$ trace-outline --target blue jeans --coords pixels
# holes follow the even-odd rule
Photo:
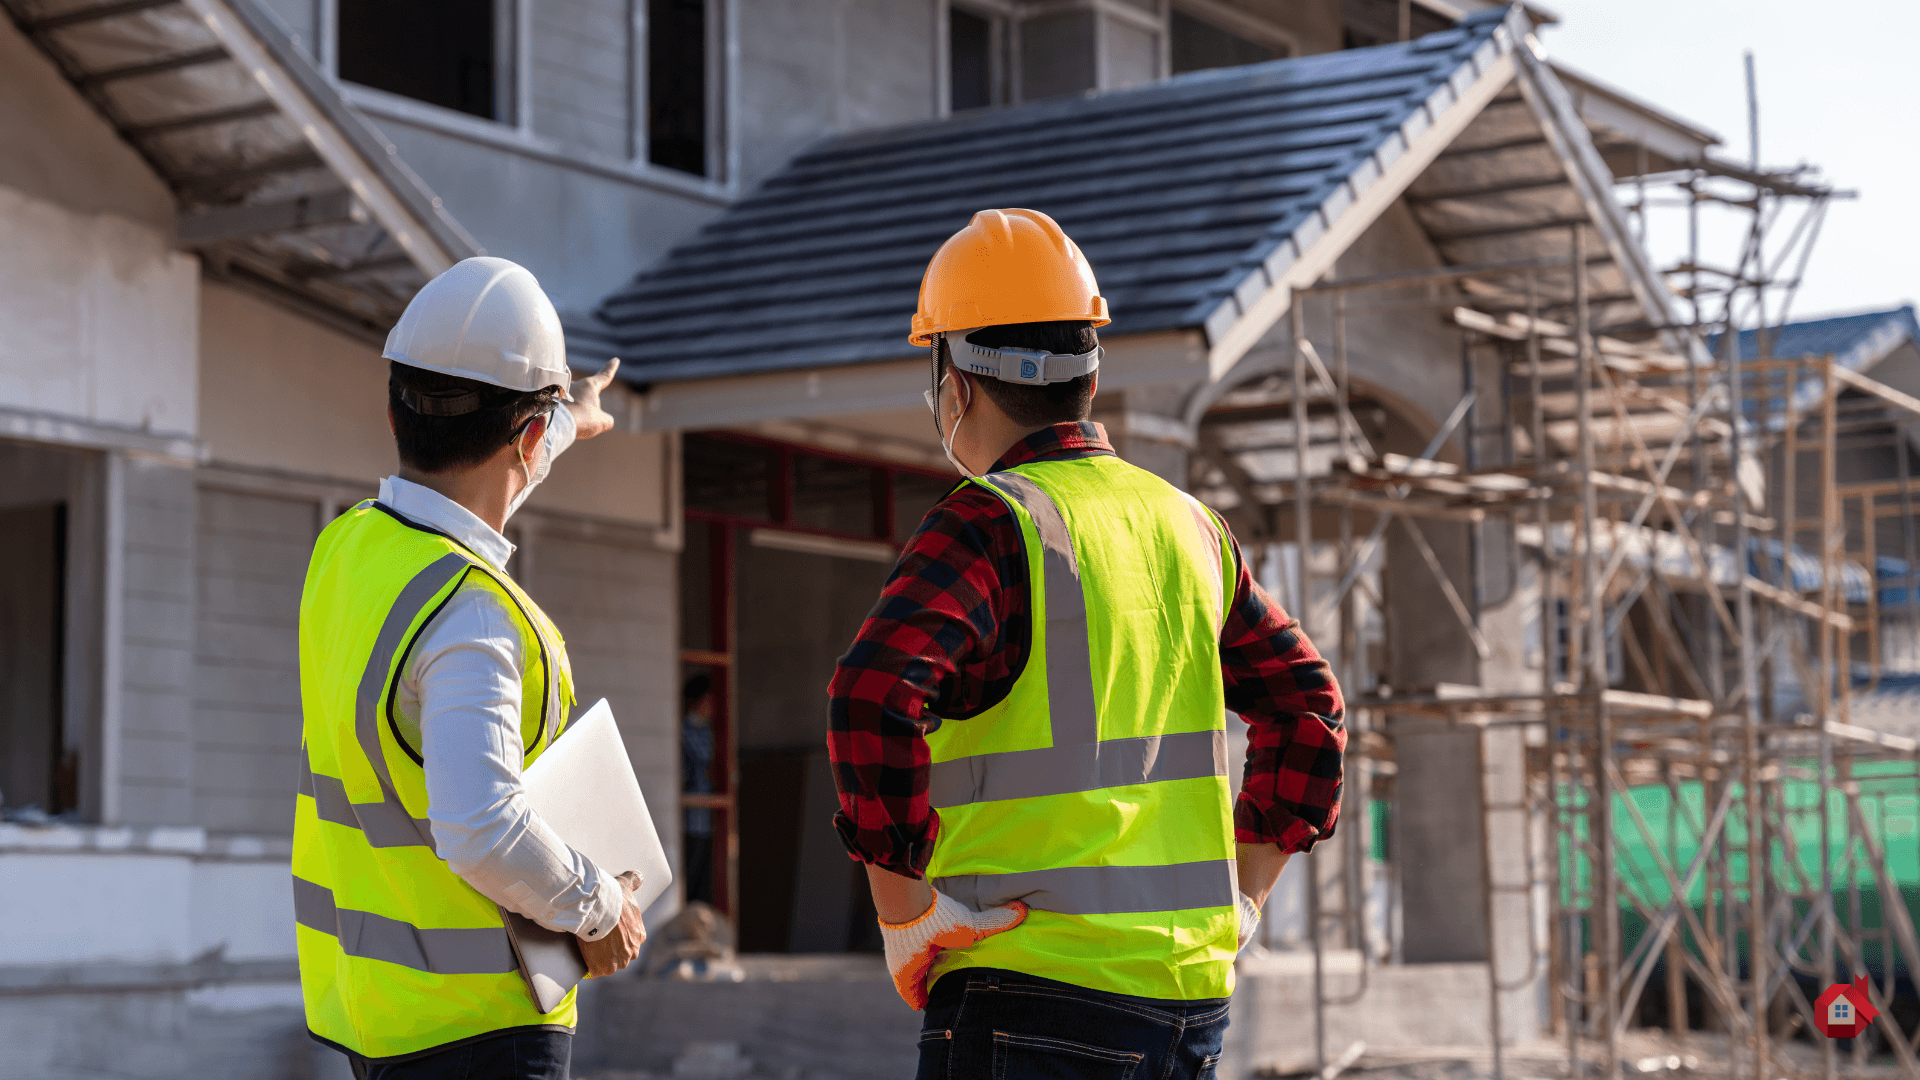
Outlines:
[[[569,1080],[573,1035],[568,1031],[537,1028],[518,1030],[459,1043],[444,1049],[436,1050],[398,1060],[372,1061],[349,1055],[355,1080]]]
[[[920,1056],[917,1080],[1213,1080],[1228,1022],[1229,1000],[1165,1001],[1110,994],[1006,970],[968,967],[945,974],[931,989],[919,1044]]]

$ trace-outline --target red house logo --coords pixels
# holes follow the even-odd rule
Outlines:
[[[1867,990],[1867,976],[1860,976],[1851,984],[1836,984],[1827,988],[1814,1004],[1815,1023],[1821,1032],[1829,1038],[1840,1039],[1854,1038],[1865,1031],[1879,1014],[1871,1002]]]

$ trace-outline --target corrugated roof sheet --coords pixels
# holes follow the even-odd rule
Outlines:
[[[1494,35],[1507,13],[1497,9],[1411,42],[1186,75],[1137,88],[835,138],[803,154],[666,258],[605,299],[593,317],[568,326],[576,357],[622,355],[624,376],[642,383],[898,359],[914,355],[905,340],[922,270],[937,246],[982,208],[1020,206],[1048,212],[1074,237],[1094,267],[1115,318],[1108,335],[1200,326],[1340,185],[1369,162],[1440,84],[1450,81]]]

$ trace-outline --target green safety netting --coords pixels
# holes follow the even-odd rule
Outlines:
[[[1702,784],[1696,781],[1679,784],[1680,812],[1677,816],[1669,790],[1663,786],[1638,787],[1614,796],[1614,830],[1621,903],[1622,949],[1631,952],[1646,929],[1646,921],[1630,897],[1655,910],[1667,902],[1672,891],[1658,861],[1663,855],[1681,878],[1698,851],[1700,829],[1713,815]],[[1851,771],[1861,790],[1861,810],[1909,909],[1920,923],[1920,807],[1912,764],[1902,762],[1862,762]],[[1819,881],[1819,786],[1811,781],[1789,779],[1783,786],[1790,843],[1778,836],[1773,842],[1771,886],[1798,892]],[[1829,842],[1835,910],[1848,923],[1857,902],[1861,927],[1871,930],[1882,927],[1881,898],[1863,847],[1856,851],[1850,891],[1844,845],[1848,833],[1845,795],[1829,791]],[[1744,791],[1735,784],[1725,827],[1726,841],[1733,850],[1727,861],[1727,883],[1709,882],[1706,869],[1695,879],[1686,899],[1697,912],[1703,910],[1708,887],[1731,889],[1737,901],[1745,902],[1748,877]],[[1595,888],[1593,863],[1564,842],[1559,853],[1563,901]],[[1562,806],[1577,810],[1588,806],[1589,792],[1566,786],[1561,792]],[[1881,962],[1878,942],[1868,941],[1864,956],[1870,965]],[[1575,818],[1575,836],[1586,838],[1585,818]],[[1683,939],[1691,945],[1694,935],[1682,922]],[[1629,799],[1647,828],[1643,830],[1628,805]],[[1798,763],[1811,770],[1815,762]]]

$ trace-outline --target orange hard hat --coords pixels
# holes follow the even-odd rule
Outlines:
[[[911,323],[910,344],[931,346],[935,333],[1017,323],[1088,320],[1098,327],[1111,321],[1090,266],[1077,246],[1050,216],[1031,209],[990,209],[976,213],[968,225],[947,240],[930,261],[921,285],[918,310]]]

